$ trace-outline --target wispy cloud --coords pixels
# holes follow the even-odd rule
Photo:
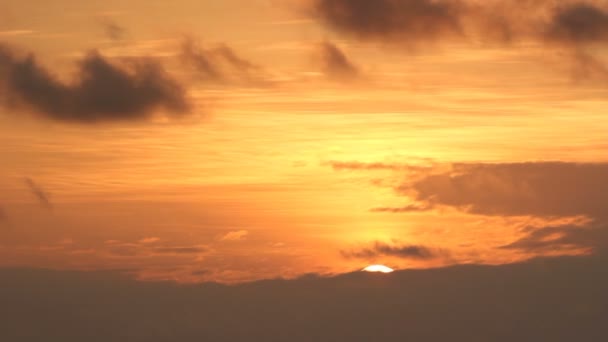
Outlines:
[[[238,230],[240,231],[235,231],[229,232],[224,235],[219,239],[222,241],[239,241],[244,239],[248,237],[250,233],[246,230]]]
[[[344,81],[352,81],[356,79],[360,76],[360,71],[351,60],[338,46],[333,43],[328,41],[325,41],[319,44],[319,50],[321,69],[324,74],[329,78],[333,80]]]
[[[390,244],[382,242],[375,242],[370,246],[348,250],[341,251],[342,255],[347,258],[354,258],[370,260],[372,261],[382,257],[395,257],[403,259],[422,260],[428,260],[440,257],[443,253],[425,246],[418,245],[398,244]]]
[[[195,71],[195,76],[204,84],[247,86],[256,87],[269,85],[269,77],[261,67],[238,54],[233,48],[226,44],[219,44],[212,47],[206,47],[200,42],[191,37],[187,37],[182,40],[179,56],[183,64]]]
[[[28,187],[30,191],[37,199],[41,205],[48,209],[52,209],[53,206],[50,200],[50,197],[48,193],[40,186],[30,178],[25,178],[25,182]]]

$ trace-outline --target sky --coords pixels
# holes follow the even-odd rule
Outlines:
[[[608,104],[608,3],[604,1],[347,0],[103,1],[6,1],[0,3],[0,267],[7,270],[34,269],[60,272],[115,272],[140,281],[167,281],[179,284],[211,282],[231,284],[281,278],[292,279],[311,274],[330,277],[359,270],[371,264],[382,264],[398,270],[423,270],[469,264],[504,267],[540,258],[595,258],[608,248],[608,121],[604,110]]]
[[[13,342],[202,341],[599,341],[606,335],[608,243],[608,15],[607,0],[125,0],[85,1],[3,0],[0,7],[0,340]],[[395,270],[388,273],[365,273],[364,269]]]

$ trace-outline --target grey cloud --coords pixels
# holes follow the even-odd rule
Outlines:
[[[341,253],[344,257],[351,258],[366,259],[370,260],[385,256],[388,257],[396,257],[405,259],[426,260],[437,258],[440,253],[430,248],[424,246],[416,245],[389,244],[381,242],[374,242],[371,246],[357,249],[342,251]]]
[[[558,7],[559,8],[555,9],[552,18],[549,23],[545,37],[551,41],[563,43],[578,44],[593,42],[608,42],[608,11],[589,3],[581,2]]]
[[[128,67],[120,67],[112,63],[95,51],[88,53],[78,64],[78,72],[71,83],[63,83],[39,64],[33,54],[23,58],[16,57],[7,47],[0,47],[0,85],[5,91],[6,101],[12,106],[33,111],[34,113],[46,118],[62,121],[82,123],[94,123],[98,122],[140,120],[150,118],[159,108],[175,114],[182,114],[190,110],[185,89],[167,74],[159,64],[147,59],[132,60]]]
[[[454,165],[454,171],[431,175],[401,186],[397,190],[420,201],[436,205],[451,206],[479,215],[554,217],[565,217],[584,216],[591,221],[581,226],[573,225],[532,228],[519,240],[501,248],[535,251],[542,251],[578,248],[588,248],[598,251],[608,249],[608,163],[580,163],[540,162],[534,163],[499,164],[466,164]]]
[[[529,233],[517,241],[501,247],[503,249],[509,249],[520,250],[528,252],[539,252],[569,250],[579,248],[591,248],[595,252],[604,252],[608,251],[608,222],[595,222],[588,225],[582,226],[570,225],[547,227],[536,229],[529,229]]]
[[[398,190],[405,193],[413,192],[417,200],[435,204],[463,208],[473,213],[487,215],[503,215],[510,216],[519,215],[550,216],[557,217],[585,215],[592,218],[607,218],[606,205],[608,198],[608,164],[598,163],[589,163],[585,164],[554,162],[541,162],[537,163],[493,164],[465,164],[455,165],[453,172],[432,175],[402,186]]]
[[[353,80],[360,76],[360,71],[340,48],[330,42],[326,41],[321,43],[319,47],[320,55],[321,68],[324,74],[329,78],[334,80],[345,81]]]
[[[462,7],[459,2],[451,1],[416,0],[314,0],[312,6],[313,13],[320,21],[336,31],[350,35],[363,40],[394,41],[400,41],[404,44],[439,39],[447,35],[456,36],[462,35],[461,16]]]
[[[375,1],[357,0],[313,0],[311,5],[313,16],[333,30],[362,40],[388,42],[406,46],[424,42],[436,42],[452,38],[465,39],[477,38],[500,43],[510,43],[517,40],[533,39],[539,42],[547,42],[565,44],[580,44],[592,42],[605,42],[608,35],[608,12],[605,6],[589,1],[563,1],[559,2],[551,0],[531,1],[487,1],[481,2],[461,0],[379,0]]]

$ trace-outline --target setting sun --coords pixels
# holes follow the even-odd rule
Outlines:
[[[390,273],[394,272],[394,269],[391,268],[383,265],[370,265],[363,269],[362,271],[374,273]]]

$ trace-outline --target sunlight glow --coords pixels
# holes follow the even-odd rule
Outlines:
[[[370,265],[363,269],[362,271],[376,273],[391,273],[395,271],[391,268],[383,265]]]

